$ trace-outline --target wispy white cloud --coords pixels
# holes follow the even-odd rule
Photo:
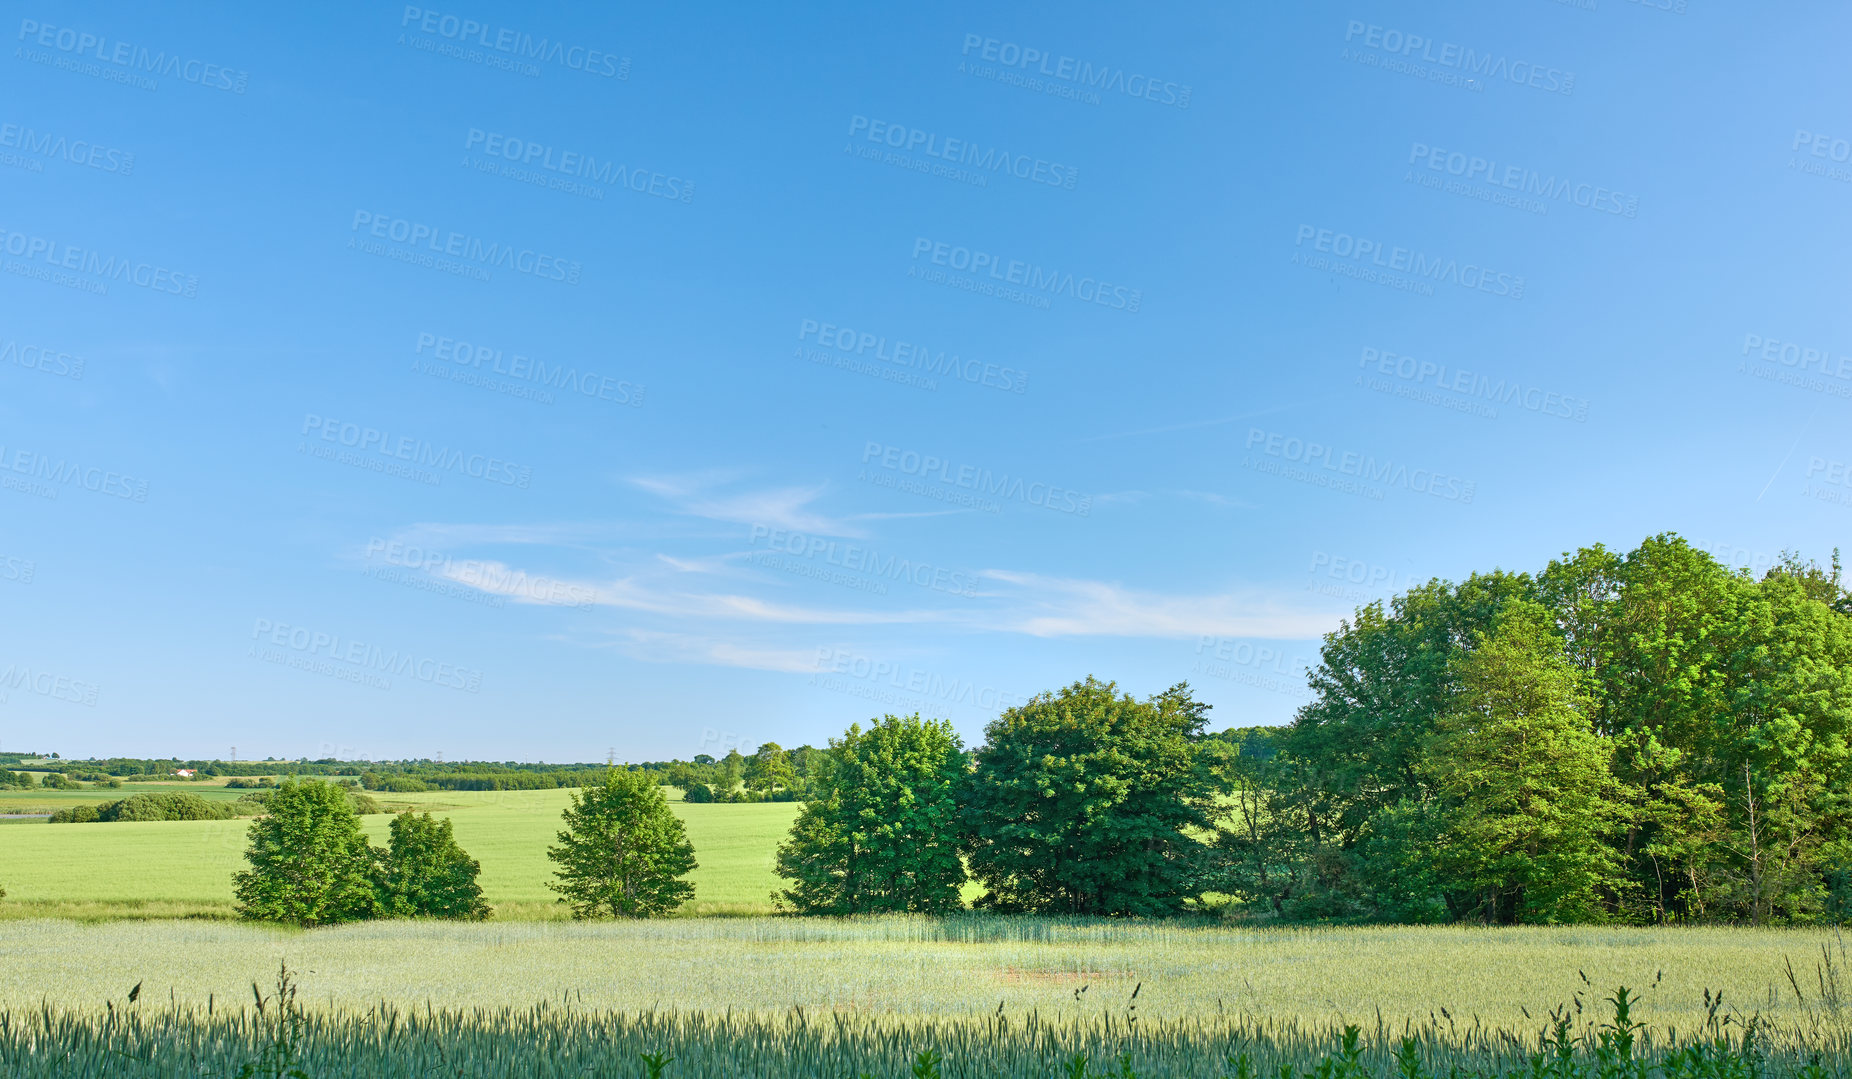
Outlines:
[[[776,603],[743,594],[657,587],[638,575],[608,580],[572,579],[533,574],[496,560],[473,560],[462,563],[448,563],[432,568],[433,575],[490,594],[503,596],[521,604],[558,605],[558,601],[538,596],[532,582],[539,580],[560,586],[551,593],[587,597],[589,605],[645,612],[679,618],[694,618],[791,625],[913,625],[954,621],[954,612],[927,610],[888,611],[817,607]]]
[[[814,649],[796,649],[761,646],[704,635],[627,628],[617,632],[610,646],[635,659],[656,663],[686,663],[791,673],[815,673],[818,669],[818,651]]]
[[[664,477],[633,477],[630,483],[670,501],[680,512],[713,520],[786,529],[792,531],[850,537],[864,537],[865,531],[850,518],[834,517],[812,510],[811,505],[826,491],[826,485],[792,486],[724,493],[712,489],[725,478],[711,473],[694,476]]]
[[[1335,628],[1341,615],[1286,599],[1293,594],[1262,591],[1210,594],[1165,594],[1126,588],[1116,583],[989,569],[980,576],[1004,585],[1002,611],[993,629],[1042,637],[1095,636],[1186,639],[1204,636],[1250,637],[1272,639],[1313,639]]]

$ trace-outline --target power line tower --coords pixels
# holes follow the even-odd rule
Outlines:
[[[237,763],[237,751],[235,745],[230,747],[230,763]]]
[[[614,767],[615,757],[615,747],[609,747],[607,754],[607,767]]]

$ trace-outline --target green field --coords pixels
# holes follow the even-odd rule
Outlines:
[[[10,895],[0,902],[0,917],[232,916],[232,874],[242,868],[248,820],[49,825],[41,821],[7,822],[0,843],[0,883]],[[452,818],[458,842],[481,863],[484,894],[502,918],[565,917],[546,886],[553,871],[545,852],[557,833],[568,790],[499,792],[442,792],[380,795],[387,808],[410,806]],[[796,803],[690,804],[672,801],[672,809],[684,819],[701,867],[689,876],[698,889],[687,914],[762,912],[770,909],[770,893],[779,882],[772,871],[773,851],[797,813]],[[132,794],[127,784],[121,791],[45,791],[44,795],[81,795],[60,804],[90,802]],[[387,815],[362,817],[367,834],[380,846],[386,844]],[[199,784],[149,785],[236,797],[243,792]]]
[[[276,1037],[274,998],[262,1017],[252,1006],[252,982],[270,989],[280,959],[297,971],[305,1034],[297,1050],[309,1075],[641,1076],[637,1053],[662,1052],[683,1062],[667,1076],[905,1077],[917,1051],[943,1052],[946,1076],[1057,1077],[1076,1051],[1090,1056],[1089,1079],[1118,1076],[1118,1054],[1130,1053],[1134,1077],[1241,1075],[1226,1059],[1247,1051],[1263,1076],[1295,1079],[1338,1046],[1346,1024],[1361,1031],[1357,1069],[1332,1072],[1332,1079],[1398,1075],[1392,1055],[1404,1033],[1416,1039],[1426,1078],[1483,1073],[1523,1076],[1551,1007],[1566,1007],[1583,1069],[1536,1072],[1550,1079],[1650,1079],[1660,1071],[1601,1070],[1597,1057],[1605,993],[1624,983],[1639,992],[1640,1053],[1759,1023],[1759,1070],[1676,1072],[1693,1077],[1841,1076],[1852,1040],[1844,1013],[1788,989],[1786,964],[1812,978],[1822,948],[1839,949],[1833,933],[1736,929],[1381,929],[1269,930],[973,916],[944,919],[687,918],[617,924],[377,922],[301,932],[224,922],[12,921],[0,926],[0,1066],[10,1075],[231,1075]],[[1706,991],[1723,991],[1729,1025],[1707,1026]],[[1805,1071],[1816,1055],[1832,1067]]]
[[[1269,930],[1099,920],[1080,922],[970,915],[951,919],[688,918],[626,923],[517,923],[373,922],[305,931],[231,923],[16,921],[0,924],[0,1006],[25,1007],[46,997],[73,1005],[118,997],[137,981],[162,1001],[245,1000],[252,981],[270,980],[280,959],[302,969],[303,998],[320,1006],[366,1007],[383,999],[451,1007],[494,1007],[564,999],[598,1009],[782,1013],[796,1005],[810,1011],[953,1017],[1005,1011],[1082,1016],[1123,1008],[1139,983],[1139,1014],[1149,1019],[1201,1018],[1233,1012],[1309,1021],[1423,1020],[1443,1006],[1459,1020],[1520,1028],[1579,994],[1588,1002],[1622,984],[1647,993],[1642,1018],[1689,1028],[1703,1017],[1702,992],[1722,990],[1734,1007],[1787,1019],[1804,1015],[1785,979],[1786,962],[1811,981],[1823,946],[1838,947],[1831,931],[1745,929],[1441,928],[1417,927]]]

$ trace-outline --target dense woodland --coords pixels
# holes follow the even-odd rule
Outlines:
[[[1658,536],[1625,554],[1590,547],[1552,562],[1539,573],[1477,573],[1458,585],[1435,581],[1368,608],[1327,638],[1310,682],[1317,695],[1288,727],[1228,733],[1238,752],[1227,772],[1233,809],[1216,846],[1231,858],[1224,890],[1279,916],[1407,921],[1808,921],[1844,918],[1852,902],[1852,602],[1840,581],[1837,552],[1826,570],[1792,556],[1760,579],[1728,569],[1674,536]]]

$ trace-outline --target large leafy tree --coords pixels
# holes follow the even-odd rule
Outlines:
[[[323,782],[286,780],[269,797],[265,814],[250,825],[246,855],[250,868],[233,875],[239,913],[247,919],[313,926],[360,920],[377,913],[375,852],[361,831],[359,819],[342,787]]]
[[[1274,907],[1289,915],[1305,917],[1401,916],[1400,908],[1423,902],[1408,894],[1385,911],[1378,902],[1371,881],[1411,882],[1406,867],[1423,865],[1422,846],[1433,829],[1418,825],[1414,811],[1426,795],[1418,769],[1424,742],[1456,692],[1455,653],[1492,628],[1504,603],[1532,596],[1536,585],[1527,575],[1498,572],[1474,575],[1459,585],[1433,580],[1383,603],[1370,603],[1324,638],[1319,661],[1308,677],[1316,697],[1301,709],[1281,742],[1283,759],[1274,765],[1269,814],[1278,823],[1272,842],[1290,852],[1297,871],[1275,875]]]
[[[1618,824],[1610,744],[1592,730],[1582,673],[1564,655],[1547,610],[1527,601],[1507,603],[1495,631],[1452,660],[1457,691],[1426,742],[1418,769],[1439,799],[1442,829],[1435,859],[1442,869],[1442,883],[1467,891],[1458,911],[1498,923],[1584,921],[1604,919],[1617,885],[1616,861],[1609,839]]]
[[[491,911],[476,880],[481,866],[455,843],[451,820],[405,810],[391,820],[389,845],[380,873],[380,913],[390,917],[430,917],[471,920],[487,919]]]
[[[794,789],[798,786],[798,778],[786,752],[778,743],[772,742],[761,745],[752,757],[747,759],[743,773],[744,784],[748,789],[761,792],[769,792],[777,788]]]
[[[556,878],[550,885],[570,907],[575,918],[652,917],[670,913],[694,895],[694,884],[679,879],[697,867],[692,845],[687,841],[683,824],[670,809],[658,783],[646,772],[610,769],[601,784],[573,792],[563,818],[566,828],[557,835],[558,845],[548,849],[548,857],[556,863]]]
[[[1215,781],[1207,756],[1199,751],[1207,706],[1193,700],[1185,684],[1141,702],[1092,677],[1007,711],[986,728],[987,739],[965,784],[970,870],[989,890],[979,903],[995,909],[1070,914],[1159,916],[1177,913],[1210,883],[1209,848],[1195,836],[1208,831]]]
[[[777,872],[793,883],[773,896],[803,913],[846,914],[873,912],[946,912],[961,907],[960,888],[966,877],[959,853],[960,825],[955,791],[964,763],[960,740],[947,721],[922,721],[917,714],[903,719],[890,715],[874,721],[866,732],[857,724],[830,744],[828,765],[817,770],[815,796],[803,808],[776,856]]]

